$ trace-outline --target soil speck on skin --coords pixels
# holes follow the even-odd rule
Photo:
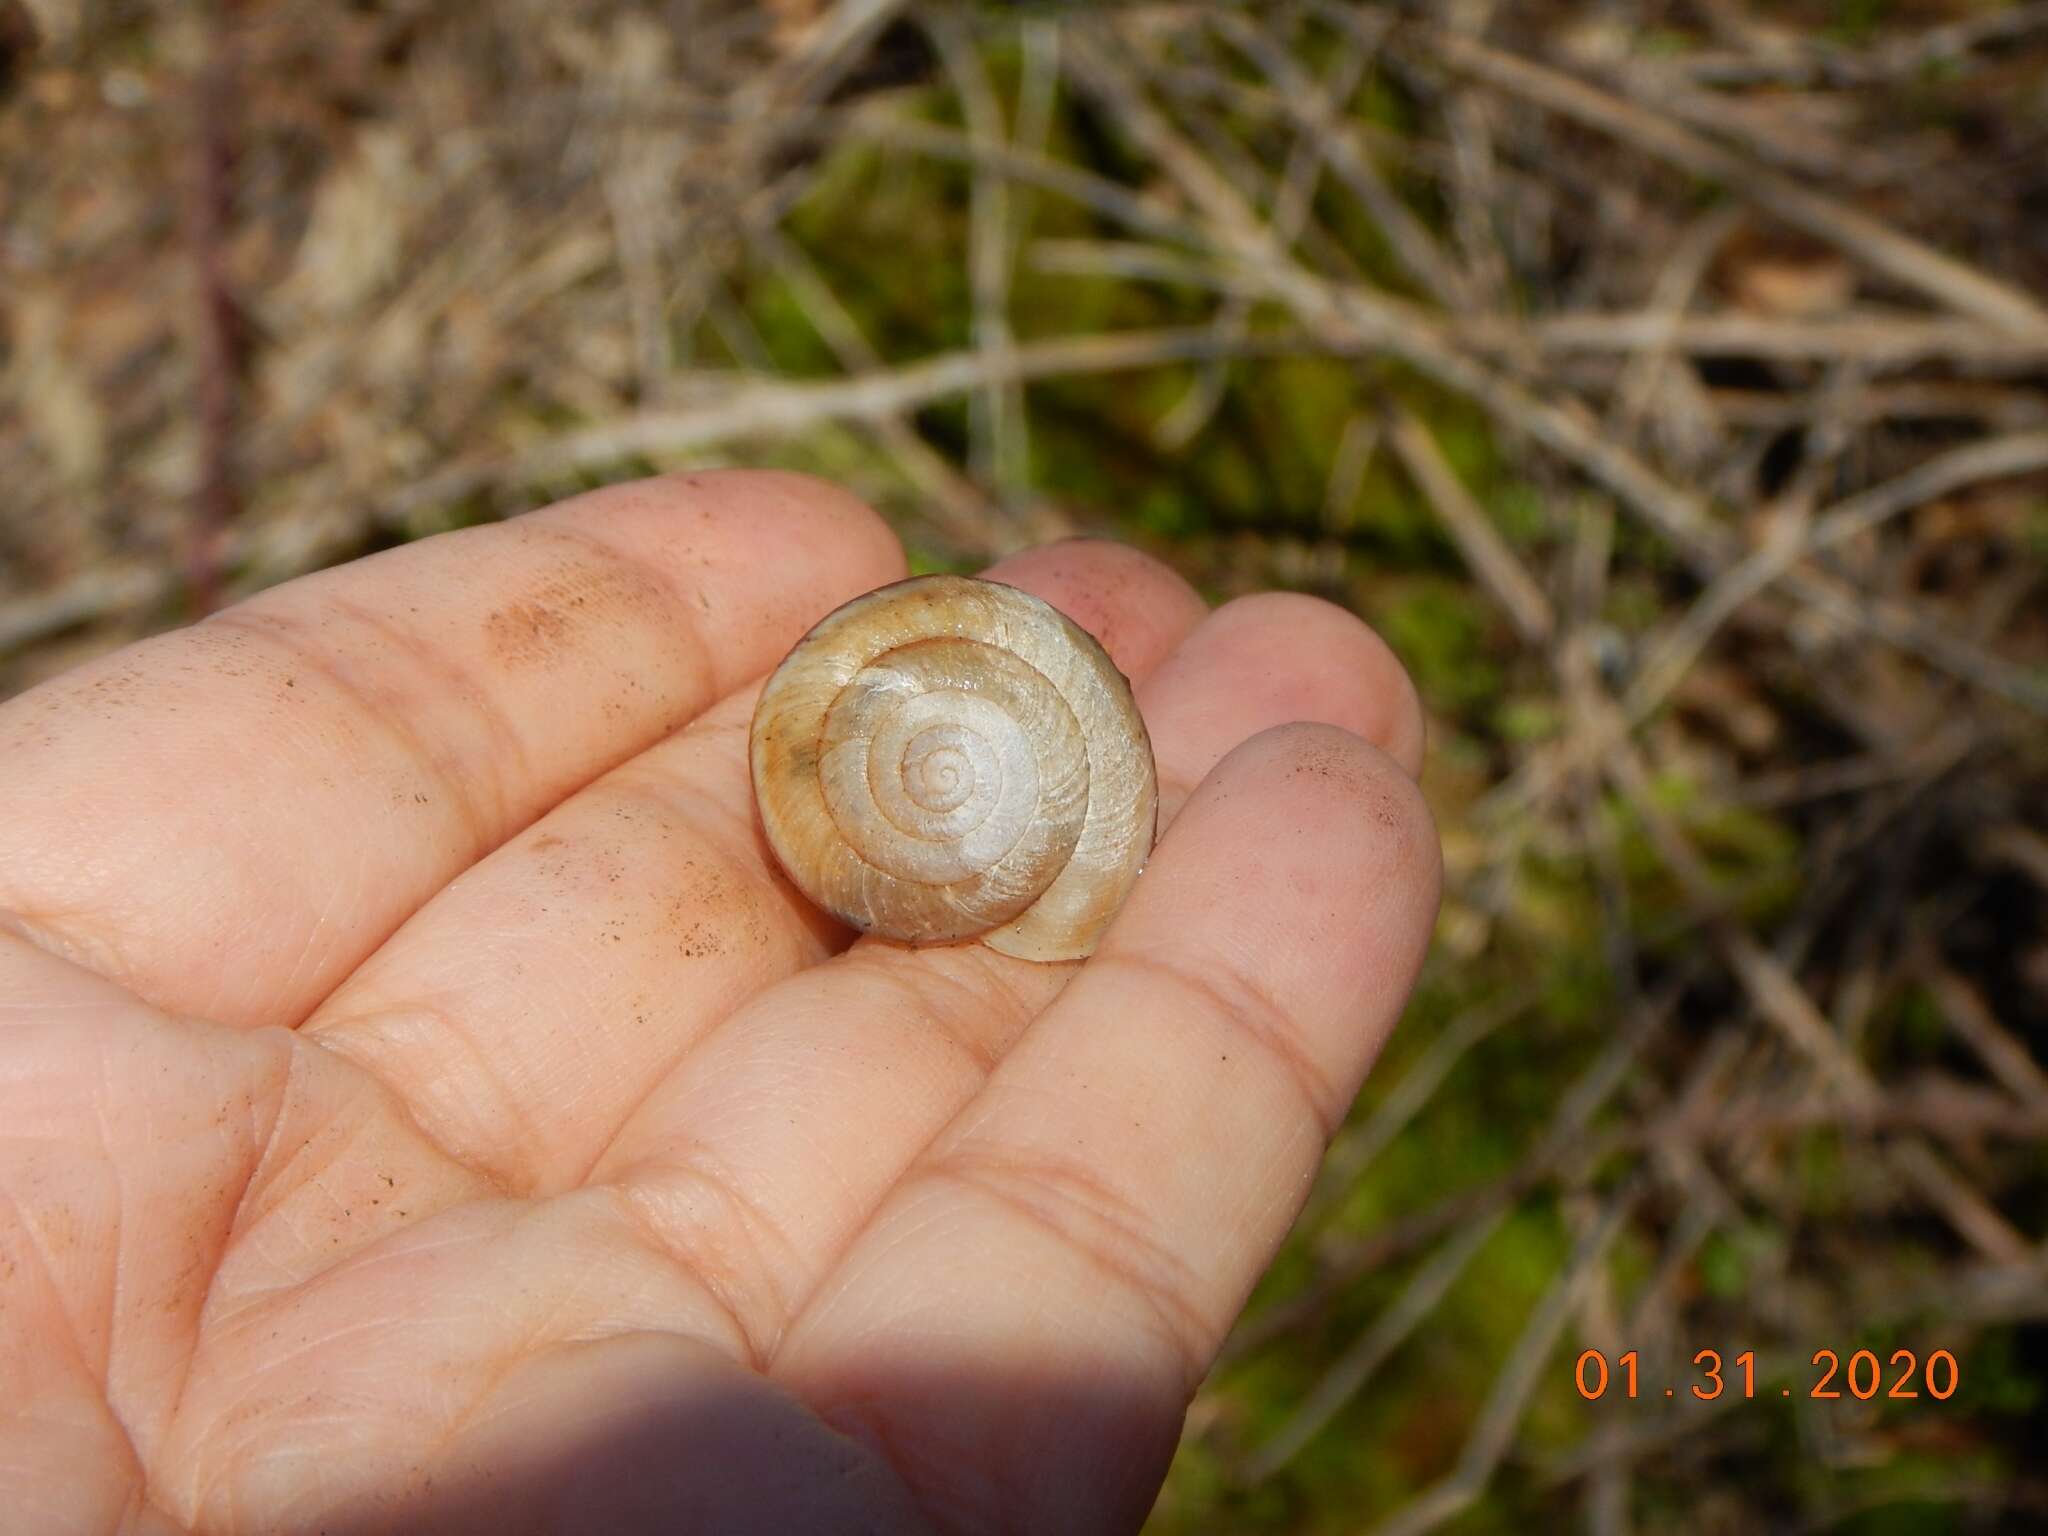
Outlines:
[[[492,611],[485,620],[486,639],[492,658],[509,667],[522,667],[543,664],[561,649],[574,628],[573,621],[563,612],[533,601],[522,601]]]

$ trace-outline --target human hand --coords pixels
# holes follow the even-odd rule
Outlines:
[[[970,944],[917,951],[853,937],[807,906],[772,866],[750,802],[746,732],[757,683],[807,627],[839,602],[904,574],[894,536],[846,494],[795,476],[728,471],[611,487],[512,522],[431,539],[304,579],[60,677],[0,708],[0,949],[0,1522],[10,1532],[1134,1530],[1157,1492],[1189,1395],[1302,1202],[1322,1150],[1413,983],[1438,901],[1438,846],[1414,782],[1423,736],[1413,691],[1386,647],[1343,611],[1301,596],[1253,596],[1209,614],[1177,576],[1125,547],[1076,541],[1018,555],[989,573],[1049,600],[1097,636],[1134,683],[1160,762],[1164,839],[1097,955],[1083,965],[1031,965]]]

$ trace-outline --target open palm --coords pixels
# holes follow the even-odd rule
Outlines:
[[[1422,735],[1412,689],[1382,644],[1341,610],[1300,597],[1254,596],[1212,614],[1164,567],[1117,545],[1071,542],[1012,558],[990,574],[1048,599],[1096,635],[1133,680],[1157,750],[1169,830],[1099,953],[1084,965],[1030,965],[969,945],[923,950],[859,941],[806,906],[771,865],[750,804],[745,735],[758,679],[830,607],[904,573],[894,537],[844,493],[799,477],[729,471],[609,488],[510,523],[438,537],[310,577],[56,679],[0,709],[0,1519],[8,1531],[1132,1530],[1156,1493],[1190,1392],[1303,1199],[1323,1145],[1410,989],[1436,907],[1438,851],[1414,782]]]

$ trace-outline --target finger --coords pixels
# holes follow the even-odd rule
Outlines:
[[[455,881],[372,957],[306,1022],[305,1031],[386,1083],[445,1150],[517,1192],[556,1190],[578,1183],[630,1113],[712,1027],[750,996],[851,941],[784,881],[764,843],[753,808],[746,744],[756,686],[566,801],[512,842]],[[989,573],[1046,599],[1107,641],[1120,667],[1148,674],[1204,613],[1200,598],[1170,569],[1123,545],[1077,540],[1017,556]]]
[[[1128,545],[1100,538],[1071,538],[1011,555],[983,572],[983,577],[1020,588],[1054,605],[1091,634],[1128,678],[1139,681],[1153,674],[1207,614],[1207,606],[1187,581],[1161,562]]]
[[[1385,642],[1355,616],[1334,604],[1302,594],[1266,593],[1239,599],[1220,609],[1198,643],[1171,659],[1162,671],[1160,708],[1172,711],[1157,723],[1179,739],[1188,761],[1198,765],[1191,776],[1165,775],[1161,784],[1162,812],[1177,808],[1205,772],[1246,736],[1244,700],[1258,698],[1262,726],[1297,721],[1335,723],[1377,745],[1414,777],[1421,769],[1425,723],[1414,684]],[[1201,675],[1202,687],[1166,687],[1177,669]]]
[[[847,955],[764,992],[709,1037],[651,1097],[592,1175],[622,1187],[647,1212],[647,1225],[688,1262],[717,1273],[742,1332],[762,1354],[919,1151],[980,1090],[997,1062],[1075,970],[1016,961],[975,944],[916,950],[865,942]],[[1367,665],[1378,644],[1356,619],[1309,599],[1258,597],[1233,603],[1205,621],[1138,690],[1165,784],[1197,782],[1235,742],[1297,714],[1356,728],[1396,720],[1380,694],[1385,682]],[[1296,661],[1283,678],[1257,663],[1289,655]]]
[[[1203,600],[1185,580],[1161,562],[1132,547],[1111,540],[1085,537],[1062,540],[1012,555],[981,573],[987,578],[1020,588],[1052,604],[1090,633],[1129,679],[1142,680],[1155,672],[1208,613]]]
[[[167,1007],[240,1023],[295,1023],[432,892],[573,789],[666,735],[773,662],[811,623],[842,600],[902,574],[902,553],[884,524],[845,492],[800,476],[724,471],[612,486],[509,523],[443,535],[283,585],[189,628],[132,647],[54,680],[0,710],[0,903],[48,944]]]
[[[891,1457],[910,1485],[964,1526],[1076,1530],[1135,1528],[1164,1468],[1185,1403],[1304,1198],[1324,1145],[1405,1000],[1427,944],[1441,879],[1436,837],[1413,780],[1370,744],[1328,727],[1292,726],[1265,733],[1233,752],[1204,782],[1166,837],[1101,949],[997,1068],[984,1091],[929,1146],[789,1330],[771,1372],[835,1424]],[[1020,1383],[1012,1394],[960,1393],[957,1382],[993,1370]]]

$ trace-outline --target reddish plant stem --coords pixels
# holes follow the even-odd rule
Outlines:
[[[235,451],[244,355],[242,321],[227,268],[225,248],[232,220],[236,147],[232,114],[236,95],[231,3],[214,8],[209,57],[193,83],[193,160],[188,182],[187,231],[195,288],[196,397],[200,432],[200,477],[194,492],[186,555],[189,602],[197,616],[218,606],[222,557],[228,532],[239,516],[241,501]]]

